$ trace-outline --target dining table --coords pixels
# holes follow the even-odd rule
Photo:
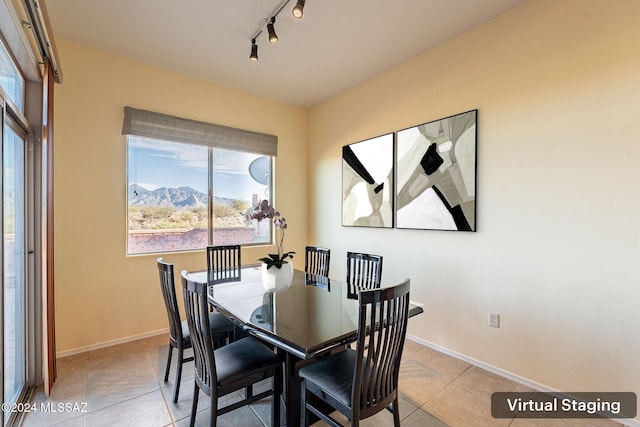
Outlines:
[[[261,265],[249,265],[242,268],[237,278],[220,282],[211,280],[206,270],[186,272],[188,280],[208,284],[208,302],[244,330],[274,348],[284,357],[284,401],[287,427],[301,425],[304,404],[301,400],[301,381],[297,371],[304,365],[322,356],[345,348],[357,340],[358,308],[358,294],[343,281],[295,270],[290,284],[274,288],[268,288],[263,284]],[[411,303],[409,309],[409,317],[422,313],[423,309],[418,305]]]

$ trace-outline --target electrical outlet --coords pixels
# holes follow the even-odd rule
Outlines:
[[[489,326],[497,328],[501,327],[500,326],[500,314],[495,312],[489,312]]]

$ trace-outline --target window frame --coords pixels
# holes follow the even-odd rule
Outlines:
[[[25,103],[26,99],[26,86],[27,82],[19,67],[17,66],[16,62],[10,53],[9,47],[5,45],[2,39],[0,39],[0,48],[2,51],[0,55],[12,69],[15,73],[13,78],[20,81],[20,91],[18,99],[14,98],[14,94],[7,91],[4,87],[0,85],[0,95],[4,94],[5,102],[7,101],[11,103],[14,111],[19,112],[19,114],[24,114]]]
[[[278,148],[278,137],[274,135],[251,131],[182,117],[125,106],[122,129],[122,134],[128,136],[134,136],[164,141],[171,143],[184,143],[209,147],[269,156],[270,160],[270,170],[268,186],[269,200],[273,203],[273,175]],[[208,170],[209,177],[208,205],[211,212],[213,208],[213,194],[212,189],[213,169],[211,164]],[[212,243],[213,235],[213,218],[210,213],[208,229],[209,233],[208,240]],[[269,228],[269,244],[273,244],[273,227]],[[128,218],[129,200],[127,192],[127,235],[129,231]],[[128,234],[126,256],[139,254],[129,254]],[[129,161],[127,157],[127,178]],[[256,242],[256,246],[265,242]],[[250,243],[243,246],[255,245]],[[127,139],[127,153],[129,148]]]
[[[133,182],[130,178],[130,167],[131,142],[130,137],[150,141],[157,141],[168,144],[185,145],[201,145],[163,139],[130,135],[126,135],[126,150],[127,154],[126,167],[126,243],[126,256],[145,256],[172,253],[194,252],[206,249],[206,247],[199,248],[177,249],[167,249],[145,252],[131,252],[129,245],[129,216],[130,212],[129,187]],[[214,221],[215,216],[214,211],[214,177],[216,170],[214,166],[215,149],[224,150],[256,155],[265,155],[261,153],[253,153],[245,149],[241,150],[234,150],[227,148],[211,144],[203,148],[207,148],[207,245],[212,245],[219,244],[214,239],[215,230]],[[265,184],[267,196],[255,201],[257,203],[266,198],[273,205],[273,199],[275,156],[265,156],[269,158],[269,167],[268,182]],[[269,234],[267,241],[247,242],[237,243],[244,247],[248,247],[268,245],[274,245],[274,229],[271,225],[268,230]],[[250,207],[255,207],[252,200]]]

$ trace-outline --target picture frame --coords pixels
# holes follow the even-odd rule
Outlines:
[[[342,150],[342,226],[361,227],[394,228],[394,140],[394,133],[389,133],[344,146]]]
[[[464,231],[476,231],[477,110],[472,110],[419,125],[396,132],[396,165],[395,224],[398,229],[422,229]]]

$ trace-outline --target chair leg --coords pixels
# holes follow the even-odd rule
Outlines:
[[[174,390],[173,403],[177,403],[178,399],[181,380],[182,368],[184,357],[184,352],[183,348],[178,347],[178,360],[176,376],[176,381],[174,386]]]
[[[396,398],[392,404],[393,408],[394,426],[396,427],[400,427],[400,423],[399,406],[399,400],[397,396]]]
[[[276,427],[280,425],[280,412],[282,389],[282,371],[279,369],[274,372],[273,381],[272,411],[272,426]]]
[[[301,385],[301,390],[300,394],[301,398],[301,402],[303,411],[302,415],[303,419],[303,424],[301,424],[305,427],[309,427],[309,411],[306,406],[307,401],[306,400],[306,380],[302,379],[300,383]]]
[[[211,414],[210,415],[210,427],[216,427],[217,421],[218,404],[217,393],[214,393],[212,389],[210,395],[210,397]]]
[[[170,342],[169,346],[168,351],[167,363],[165,371],[164,382],[167,382],[170,370],[170,368],[172,357],[173,347]]]
[[[196,381],[194,379],[194,389],[192,402],[192,406],[190,420],[190,427],[194,427],[199,395],[199,388]]]
[[[251,384],[247,386],[245,392],[245,397],[248,399],[252,397],[253,397],[253,384]]]

